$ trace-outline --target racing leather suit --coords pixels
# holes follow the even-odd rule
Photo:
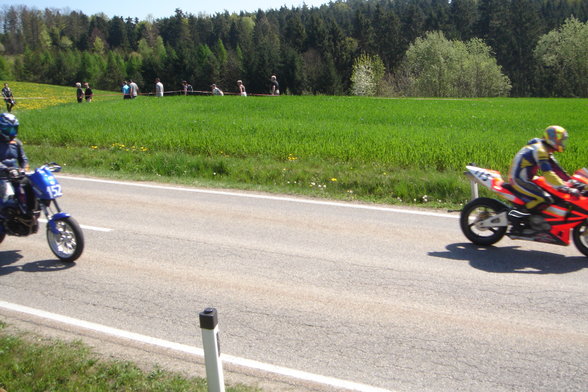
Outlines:
[[[515,156],[510,167],[508,180],[514,189],[526,203],[526,209],[532,209],[536,208],[544,203],[551,203],[551,196],[531,181],[538,171],[541,171],[546,181],[554,186],[565,186],[570,177],[558,164],[548,146],[543,139],[535,138],[528,142]]]

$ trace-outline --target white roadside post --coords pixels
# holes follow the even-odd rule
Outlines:
[[[199,314],[200,327],[202,332],[203,346],[207,379],[208,392],[225,392],[224,379],[222,365],[220,358],[220,345],[218,337],[218,321],[217,310],[214,308],[207,308]]]
[[[471,196],[472,200],[476,199],[479,197],[478,186],[477,182],[476,182],[472,179],[470,179]]]

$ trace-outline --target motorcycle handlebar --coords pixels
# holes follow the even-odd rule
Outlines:
[[[16,168],[8,168],[0,170],[0,179],[3,180],[18,180],[24,178],[26,173],[24,169]]]
[[[43,166],[47,168],[49,171],[54,172],[60,172],[62,168],[62,167],[55,162],[49,162],[51,163],[47,163],[44,165]]]

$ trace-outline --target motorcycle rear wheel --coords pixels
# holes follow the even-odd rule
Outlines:
[[[503,204],[496,200],[488,198],[477,198],[468,203],[461,211],[460,220],[460,226],[463,233],[472,243],[479,245],[491,245],[502,239],[507,230],[507,226],[500,226],[488,228],[479,228],[475,226],[477,222],[490,218],[506,210],[506,208]]]
[[[84,247],[84,240],[83,233],[78,223],[71,217],[66,217],[55,220],[55,223],[58,233],[54,233],[47,224],[47,240],[50,248],[55,255],[61,260],[67,262],[72,262],[79,258],[83,251]]]
[[[580,225],[576,226],[573,230],[572,235],[574,243],[577,249],[583,254],[588,257],[588,221],[586,221]]]

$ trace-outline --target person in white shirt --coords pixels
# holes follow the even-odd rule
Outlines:
[[[244,85],[241,80],[238,80],[237,82],[239,90],[240,97],[241,96],[247,96],[246,90]]]
[[[137,98],[139,89],[137,84],[132,80],[129,80],[129,84],[130,90],[131,99]]]
[[[219,96],[223,96],[224,94],[221,89],[216,86],[216,84],[212,84],[211,86],[212,90],[212,94],[215,95]]]
[[[155,96],[158,97],[163,97],[164,95],[164,87],[159,78],[156,78],[155,81]]]

